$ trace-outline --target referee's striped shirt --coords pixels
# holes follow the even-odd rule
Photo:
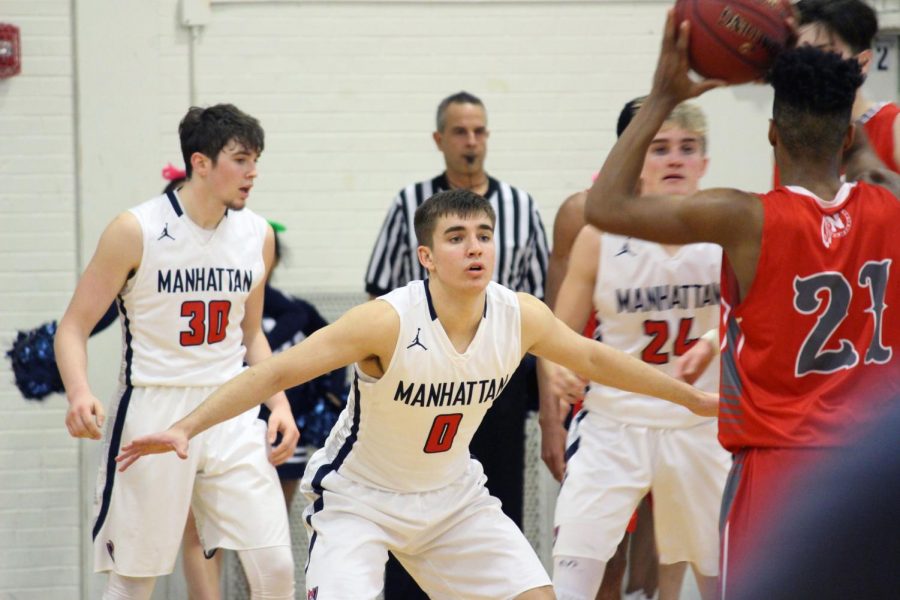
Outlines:
[[[494,236],[496,247],[496,266],[493,276],[495,281],[515,291],[527,292],[543,299],[548,257],[548,247],[545,232],[535,202],[526,191],[490,177],[486,197],[497,215]],[[412,184],[401,190],[394,200],[381,229],[370,259],[366,275],[366,291],[373,296],[382,295],[413,280],[426,278],[428,272],[418,261],[416,250],[418,246],[413,225],[415,209],[427,199],[438,192],[450,189],[444,173],[430,180]]]

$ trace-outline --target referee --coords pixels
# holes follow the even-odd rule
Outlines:
[[[413,227],[413,216],[417,207],[431,196],[441,191],[460,188],[474,191],[488,199],[496,214],[494,238],[497,258],[494,280],[513,290],[527,292],[543,299],[548,256],[546,235],[535,202],[527,192],[489,176],[484,169],[489,134],[485,106],[475,95],[462,91],[446,98],[438,105],[436,129],[432,136],[445,161],[445,171],[431,179],[408,185],[394,199],[375,244],[366,273],[366,291],[373,297],[380,296],[413,280],[426,279],[426,272],[417,259],[417,242]],[[525,421],[527,411],[537,407],[537,387],[533,357],[526,357],[504,390],[487,413],[470,446],[471,452],[483,465],[489,491],[501,501],[504,512],[521,527],[522,521]],[[427,597],[392,556],[387,565],[385,584],[385,600],[407,600]]]

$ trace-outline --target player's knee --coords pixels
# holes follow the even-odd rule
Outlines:
[[[127,577],[111,572],[101,600],[149,600],[152,594],[155,583],[155,577]]]
[[[273,547],[241,551],[239,555],[251,589],[251,596],[253,600],[293,600],[295,591],[294,576],[294,563],[290,546],[277,546]]]

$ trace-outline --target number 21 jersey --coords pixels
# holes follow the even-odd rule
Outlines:
[[[877,415],[886,402],[900,398],[900,274],[900,238],[896,232],[900,217],[900,202],[884,188],[863,183],[844,184],[834,199],[826,202],[800,186],[780,187],[762,196],[764,219],[760,251],[754,282],[742,299],[730,264],[723,264],[722,292],[726,342],[723,354],[718,437],[726,448],[735,452],[744,447],[825,447],[843,444],[846,434]]]

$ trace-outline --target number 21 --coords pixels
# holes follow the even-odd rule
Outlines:
[[[824,272],[805,277],[794,277],[794,308],[802,314],[815,314],[825,303],[825,309],[819,316],[815,325],[805,339],[796,358],[795,374],[798,378],[811,373],[827,374],[857,366],[860,356],[850,340],[839,339],[839,349],[822,349],[848,314],[853,292],[851,285],[841,272]],[[865,311],[872,314],[874,325],[873,335],[864,359],[865,364],[883,364],[889,361],[892,355],[892,349],[883,346],[881,333],[891,259],[867,262],[859,269],[858,286],[869,289],[870,307]],[[822,298],[827,292],[827,299]]]

